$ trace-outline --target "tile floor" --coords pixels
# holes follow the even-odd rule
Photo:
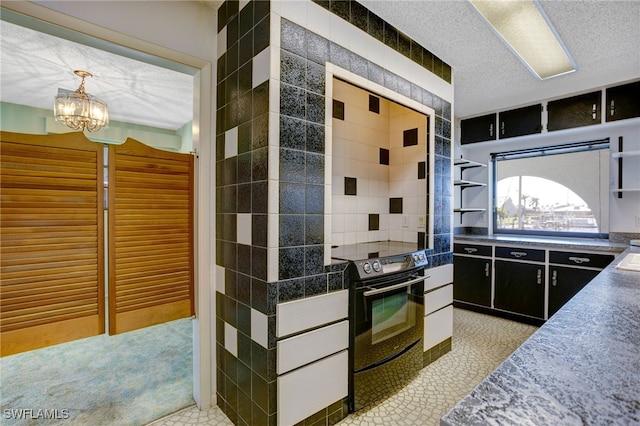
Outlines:
[[[352,414],[339,423],[339,426],[400,425],[439,425],[439,419],[532,334],[536,331],[537,327],[459,309],[454,309],[454,330],[452,351],[448,353],[422,370],[418,376],[400,392],[368,408]],[[201,412],[195,405],[153,422],[152,426],[176,426],[197,425],[230,426],[232,422],[216,407]]]

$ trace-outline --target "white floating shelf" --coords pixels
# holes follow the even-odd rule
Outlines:
[[[616,159],[625,157],[629,157],[640,156],[640,150],[636,150],[638,151],[632,151],[620,152],[612,154],[612,158]]]
[[[488,184],[478,182],[463,180],[455,180],[454,183],[455,186],[468,187],[482,187],[487,185]]]
[[[456,158],[458,159],[454,159],[454,166],[459,166],[463,168],[483,167],[487,166],[484,164],[469,160],[461,158]]]

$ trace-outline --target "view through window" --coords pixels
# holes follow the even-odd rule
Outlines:
[[[557,234],[569,236],[600,236],[608,233],[608,185],[609,167],[608,140],[581,143],[492,154],[494,169],[494,231],[500,233]]]

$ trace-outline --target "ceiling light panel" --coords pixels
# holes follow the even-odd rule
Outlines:
[[[537,0],[469,0],[470,4],[482,15],[492,28],[523,62],[532,73],[540,79],[544,79],[576,71],[577,67],[550,22]]]

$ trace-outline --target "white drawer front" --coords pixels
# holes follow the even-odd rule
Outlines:
[[[347,318],[348,314],[348,290],[342,290],[342,291],[330,293],[313,297],[278,304],[276,307],[276,331],[277,337],[282,337],[343,319]]]
[[[450,284],[425,294],[425,314],[429,314],[442,308],[452,303],[453,301],[453,285]]]
[[[425,287],[425,291],[426,291],[448,284],[453,282],[453,263],[445,265],[426,270],[426,274],[431,277],[426,280]]]
[[[453,306],[449,306],[425,317],[424,332],[424,351],[431,349],[434,346],[452,336],[453,328]]]
[[[277,373],[282,374],[332,354],[348,348],[349,342],[349,321],[345,321],[282,340],[277,343]]]
[[[278,404],[277,413],[279,425],[293,425],[340,399],[348,396],[348,351],[345,350],[337,354],[284,375],[278,377],[277,381],[278,395]]]

